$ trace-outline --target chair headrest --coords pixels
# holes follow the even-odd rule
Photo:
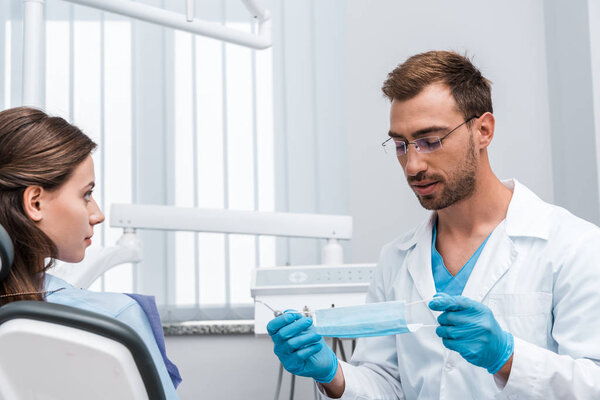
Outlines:
[[[4,280],[8,274],[13,262],[14,258],[14,249],[12,241],[8,233],[2,225],[0,225],[0,281]]]

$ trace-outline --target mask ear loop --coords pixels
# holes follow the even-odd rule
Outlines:
[[[414,332],[419,329],[421,328],[428,327],[437,327],[440,325],[438,324],[425,324],[418,323],[414,324],[407,324],[408,329],[412,332]],[[428,299],[405,303],[405,306],[410,306],[422,303],[426,303],[432,300],[432,298],[431,298],[429,299]]]
[[[410,302],[406,302],[405,305],[408,306],[416,304],[428,302],[432,300],[432,298],[428,299],[422,300]]]
[[[274,316],[277,317],[283,313],[279,310],[276,310],[274,309],[265,302],[264,302],[260,300],[255,299],[254,301],[257,303],[263,304],[266,307],[273,312]]]

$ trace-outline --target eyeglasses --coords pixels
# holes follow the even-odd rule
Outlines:
[[[406,155],[408,150],[408,145],[413,144],[417,153],[430,153],[442,149],[442,141],[463,125],[480,116],[472,116],[450,131],[441,137],[437,136],[423,137],[410,142],[403,140],[395,140],[392,136],[382,143],[385,152],[393,154],[394,152],[398,156]]]

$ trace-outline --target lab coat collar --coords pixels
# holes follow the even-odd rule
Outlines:
[[[506,217],[494,231],[482,253],[479,260],[470,277],[462,294],[477,301],[482,300],[497,281],[510,267],[519,254],[511,237],[535,237],[548,240],[551,207],[540,199],[526,187],[513,178],[502,183],[514,192],[509,205]],[[408,235],[397,243],[397,247],[404,252],[414,247],[407,257],[407,268],[413,279],[416,289],[424,300],[432,298],[436,291],[431,268],[431,245],[433,224],[436,218],[436,213],[432,212],[426,220],[414,230],[412,235]]]
[[[546,240],[549,238],[552,208],[549,204],[544,202],[530,190],[515,179],[507,180],[502,182],[505,186],[513,191],[513,195],[508,208],[506,218],[506,233],[511,237],[534,237]]]
[[[525,186],[514,179],[501,182],[513,192],[505,219],[494,229],[475,266],[463,290],[462,295],[479,302],[483,300],[500,278],[506,273],[517,258],[519,253],[514,240],[519,237],[531,237],[545,240],[549,238],[552,207],[543,201]]]
[[[412,235],[407,235],[396,244],[399,249],[403,251],[408,250],[414,246],[419,242],[426,239],[425,235],[429,235],[430,242],[431,240],[433,225],[436,219],[436,212],[431,212],[428,218],[423,222],[414,230]]]
[[[518,256],[518,252],[506,229],[507,221],[503,220],[496,228],[490,237],[479,258],[476,265],[471,274],[463,291],[462,295],[481,302],[495,284],[508,270]],[[415,231],[415,235],[410,239],[401,243],[402,247],[414,248],[407,256],[407,267],[417,290],[423,300],[432,299],[436,292],[431,263],[431,247],[433,223],[435,222],[436,214],[432,213],[429,218]],[[436,312],[432,312],[436,317]]]
[[[513,241],[506,233],[506,220],[504,220],[494,229],[476,263],[463,290],[462,295],[470,298],[476,301],[481,302],[500,278],[507,272],[518,256],[518,251]]]

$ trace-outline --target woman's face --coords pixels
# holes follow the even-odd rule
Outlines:
[[[50,238],[57,248],[58,252],[57,258],[62,261],[74,263],[83,260],[86,248],[91,245],[94,225],[104,222],[104,216],[92,196],[92,190],[95,184],[94,164],[90,154],[75,170],[71,177],[58,189],[51,191],[41,191],[39,199],[39,210],[41,217],[36,223],[41,230]]]

